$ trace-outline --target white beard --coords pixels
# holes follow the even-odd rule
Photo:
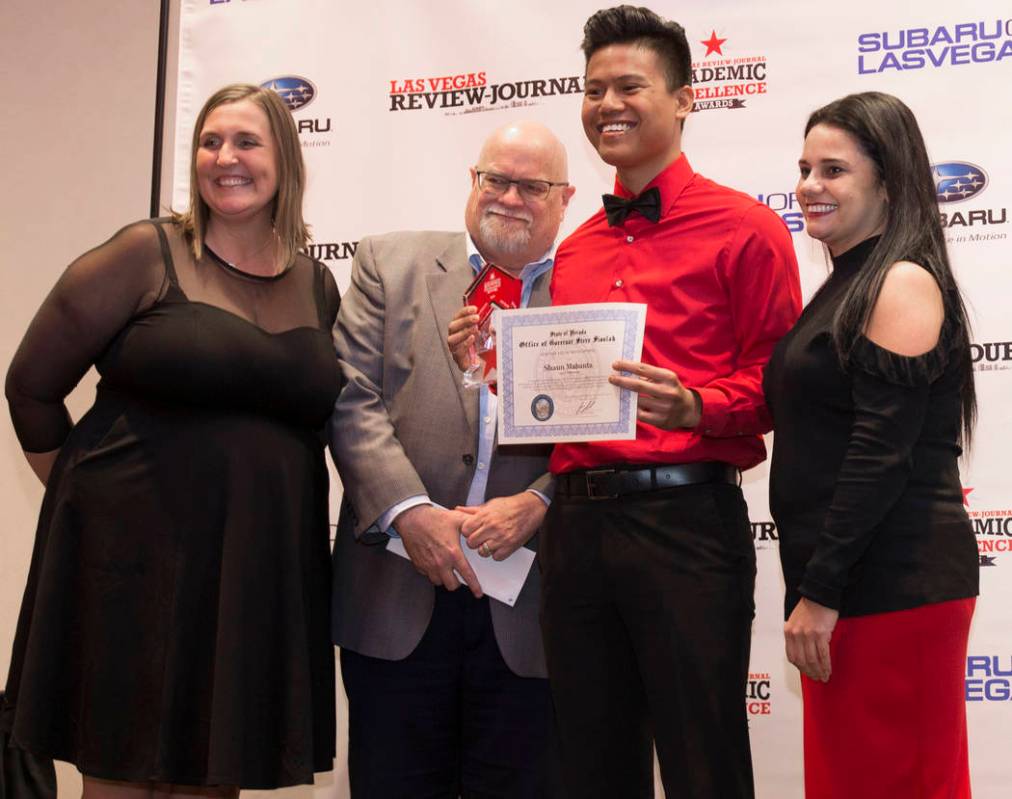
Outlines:
[[[507,222],[497,217],[497,213],[516,215],[516,212],[490,205],[481,216],[479,223],[479,231],[482,238],[489,248],[508,255],[516,255],[526,250],[530,243],[532,234],[530,225],[520,227],[512,222]],[[527,214],[526,217],[528,223],[534,221]]]

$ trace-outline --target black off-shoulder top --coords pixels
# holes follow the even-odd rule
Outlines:
[[[975,596],[978,592],[978,555],[972,528],[965,511],[958,469],[961,392],[971,368],[969,351],[958,343],[954,320],[946,319],[937,346],[918,357],[901,356],[859,336],[847,370],[843,369],[830,337],[833,315],[878,239],[872,238],[833,259],[833,272],[805,309],[796,325],[777,346],[765,371],[764,390],[775,423],[770,482],[770,507],[778,529],[786,588],[785,617],[803,596],[848,616],[906,609],[941,601]]]

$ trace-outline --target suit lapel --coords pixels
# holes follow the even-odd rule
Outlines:
[[[454,386],[463,412],[476,442],[477,438],[477,424],[479,391],[464,389],[462,382],[463,375],[457,367],[445,343],[448,325],[453,316],[463,304],[463,294],[473,279],[474,273],[467,259],[464,234],[458,238],[436,259],[438,270],[426,275],[426,283],[437,332],[442,341],[442,350],[448,375]]]

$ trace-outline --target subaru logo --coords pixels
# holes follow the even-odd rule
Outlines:
[[[316,96],[316,88],[309,80],[296,76],[286,76],[272,79],[261,84],[261,88],[269,89],[275,91],[286,104],[289,110],[293,112],[308,105]]]
[[[988,180],[984,170],[977,166],[966,162],[946,162],[932,165],[932,175],[935,182],[937,201],[941,203],[959,202],[977,195],[986,187]]]

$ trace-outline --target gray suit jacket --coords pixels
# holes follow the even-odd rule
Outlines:
[[[466,256],[465,233],[405,232],[364,238],[356,249],[350,289],[343,298],[335,329],[335,343],[346,381],[337,402],[331,424],[331,450],[342,479],[344,494],[334,551],[333,640],[338,645],[368,656],[394,660],[409,656],[428,627],[434,603],[434,587],[407,560],[386,551],[386,536],[362,535],[386,510],[412,495],[425,494],[448,509],[465,502],[476,464],[478,433],[478,392],[465,390],[445,342],[447,327],[474,275]],[[496,638],[507,665],[519,676],[547,676],[538,621],[540,585],[535,565],[514,607],[489,599]],[[507,447],[496,450],[491,463],[486,498],[511,495],[532,486],[551,496],[551,480],[547,472],[548,447]],[[530,305],[548,305],[550,271],[536,282]],[[537,535],[527,545],[536,549]]]

